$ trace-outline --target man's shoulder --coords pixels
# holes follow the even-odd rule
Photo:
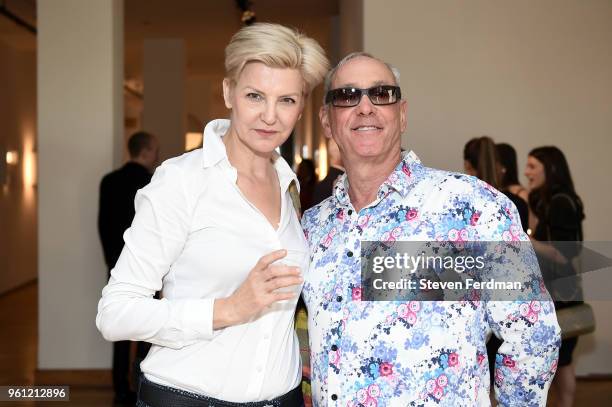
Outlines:
[[[305,229],[312,225],[316,226],[319,220],[325,219],[329,217],[333,213],[335,206],[335,199],[333,195],[328,197],[319,203],[308,209],[303,213],[302,219],[302,223]]]
[[[419,188],[427,189],[434,193],[444,195],[451,197],[457,195],[465,196],[470,195],[475,198],[480,197],[486,197],[495,198],[499,195],[503,194],[485,182],[476,177],[462,173],[427,167],[422,167],[422,172],[420,177]]]

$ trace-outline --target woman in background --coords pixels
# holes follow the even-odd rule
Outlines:
[[[294,407],[303,405],[299,348],[293,322],[297,294],[277,289],[301,286],[300,269],[308,268],[308,248],[289,190],[297,179],[286,162],[275,151],[289,136],[300,117],[308,94],[322,79],[329,66],[322,48],[310,38],[277,24],[255,24],[243,28],[233,36],[226,49],[223,91],[226,108],[231,109],[230,120],[213,120],[204,129],[203,148],[166,161],[156,172],[150,184],[136,194],[136,215],[131,227],[125,233],[125,245],[98,306],[97,326],[107,340],[134,340],[151,342],[153,346],[140,367],[143,373],[138,396],[138,407],[193,406],[216,407],[234,405]],[[287,265],[273,265],[276,261],[286,262],[291,252],[295,255]],[[162,290],[162,299],[153,299],[155,290]]]
[[[518,176],[517,155],[515,149],[510,144],[504,143],[498,143],[496,146],[498,161],[499,159],[501,177],[500,178],[500,189],[511,193],[518,196],[526,202],[528,201],[528,190],[519,183]]]
[[[528,220],[529,214],[527,202],[511,191],[502,184],[504,177],[503,167],[499,161],[497,148],[494,142],[490,137],[484,136],[471,139],[464,147],[463,158],[464,156],[464,168],[466,173],[477,177],[503,193],[513,202],[517,209],[523,230],[527,231],[529,222]]]
[[[583,240],[582,223],[584,216],[582,201],[576,193],[568,164],[564,155],[557,147],[551,146],[534,148],[528,156],[525,174],[529,181],[529,206],[537,218],[537,222],[532,236],[536,253],[550,260],[542,264],[553,264],[563,266],[568,271],[575,273],[571,261],[579,252],[579,245],[563,245],[562,248],[539,242],[549,242],[568,241],[578,242]],[[575,337],[562,340],[559,352],[558,369],[551,387],[558,406],[563,407],[573,406],[576,384],[574,368],[572,362],[572,354],[579,338]],[[555,301],[555,307],[559,309],[571,306],[578,302],[565,302]],[[543,273],[547,272],[543,266]]]

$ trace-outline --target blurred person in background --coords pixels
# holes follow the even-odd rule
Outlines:
[[[342,161],[337,144],[332,139],[328,139],[327,144],[327,153],[329,164],[328,172],[325,178],[316,184],[314,190],[312,206],[316,205],[332,195],[334,184],[338,177],[344,173],[344,169],[342,165]]]
[[[529,183],[529,207],[538,220],[531,236],[537,253],[550,261],[543,264],[551,264],[553,268],[561,267],[575,274],[571,260],[579,254],[579,244],[559,245],[555,246],[555,242],[579,242],[583,240],[582,222],[585,217],[582,201],[576,192],[567,160],[561,150],[553,146],[533,148],[528,156],[525,174]],[[576,386],[575,374],[572,357],[578,337],[563,339],[559,352],[558,369],[550,389],[559,407],[569,407],[573,405]],[[562,301],[556,300],[555,305],[556,309],[566,308],[581,303],[576,301]],[[547,272],[546,267],[542,268],[543,275]],[[543,242],[553,242],[548,244]]]
[[[123,234],[130,225],[134,217],[134,199],[137,191],[147,185],[150,181],[155,168],[159,163],[159,143],[156,137],[149,133],[141,131],[133,134],[128,141],[128,149],[130,160],[120,168],[104,176],[100,185],[99,199],[98,230],[103,249],[104,257],[108,272],[108,279],[112,269],[115,265],[123,247]],[[131,341],[114,341],[113,346],[112,373],[114,394],[114,400],[116,404],[129,403],[133,404],[136,399],[136,393],[130,389],[129,377]],[[137,342],[136,362],[144,358],[150,346],[147,342]]]
[[[303,212],[312,206],[313,194],[317,178],[314,161],[310,159],[302,159],[297,168],[296,174],[300,185],[300,205]]]
[[[464,147],[463,158],[464,156],[464,169],[467,174],[475,176],[503,193],[513,202],[517,209],[519,214],[523,230],[527,232],[529,214],[527,202],[503,186],[502,181],[504,177],[503,167],[500,163],[495,143],[490,137],[484,136],[471,139]]]
[[[256,23],[243,28],[234,35],[225,51],[226,76],[222,83],[226,108],[231,109],[230,120],[212,120],[204,130],[203,148],[166,161],[156,172],[150,184],[136,195],[136,217],[125,235],[125,245],[98,306],[97,326],[107,340],[143,340],[154,344],[141,366],[142,372],[137,407],[193,406],[215,407],[235,405],[292,407],[302,405],[301,365],[293,318],[297,299],[296,291],[302,284],[301,270],[308,268],[308,248],[293,201],[292,186],[298,180],[287,163],[275,151],[289,136],[300,117],[308,94],[322,79],[329,65],[325,53],[315,40],[279,24]],[[293,265],[281,263],[293,253]],[[162,290],[162,299],[153,299],[155,290]]]
[[[528,201],[528,190],[519,183],[518,176],[517,155],[515,149],[510,144],[504,143],[496,143],[497,157],[499,161],[501,175],[500,180],[500,189],[511,193],[518,196],[526,202]]]

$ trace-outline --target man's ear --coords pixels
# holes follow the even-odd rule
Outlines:
[[[327,105],[322,105],[319,111],[319,117],[322,127],[323,128],[325,137],[330,138],[331,138],[331,127],[329,121],[329,106]]]
[[[232,109],[231,98],[231,96],[233,89],[231,82],[229,78],[224,78],[222,83],[223,89],[223,95],[226,108],[231,109]]]

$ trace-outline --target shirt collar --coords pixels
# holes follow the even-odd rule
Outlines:
[[[396,191],[403,197],[407,196],[415,180],[414,174],[422,165],[421,161],[413,151],[402,152],[401,156],[401,160],[392,172],[380,186],[377,195],[377,200],[381,199],[385,196],[392,190]],[[334,187],[334,196],[341,205],[350,205],[350,199],[348,193],[349,186],[347,173],[340,176]]]
[[[222,139],[229,129],[230,125],[230,120],[226,119],[217,119],[209,122],[204,129],[203,152],[203,167],[206,168],[214,166],[220,163],[232,170],[232,174],[235,182],[237,178],[237,172],[231,165],[228,159],[226,149]],[[299,186],[296,175],[291,169],[286,161],[277,153],[273,151],[273,156],[274,166],[279,178],[281,189],[285,191],[293,180]]]

